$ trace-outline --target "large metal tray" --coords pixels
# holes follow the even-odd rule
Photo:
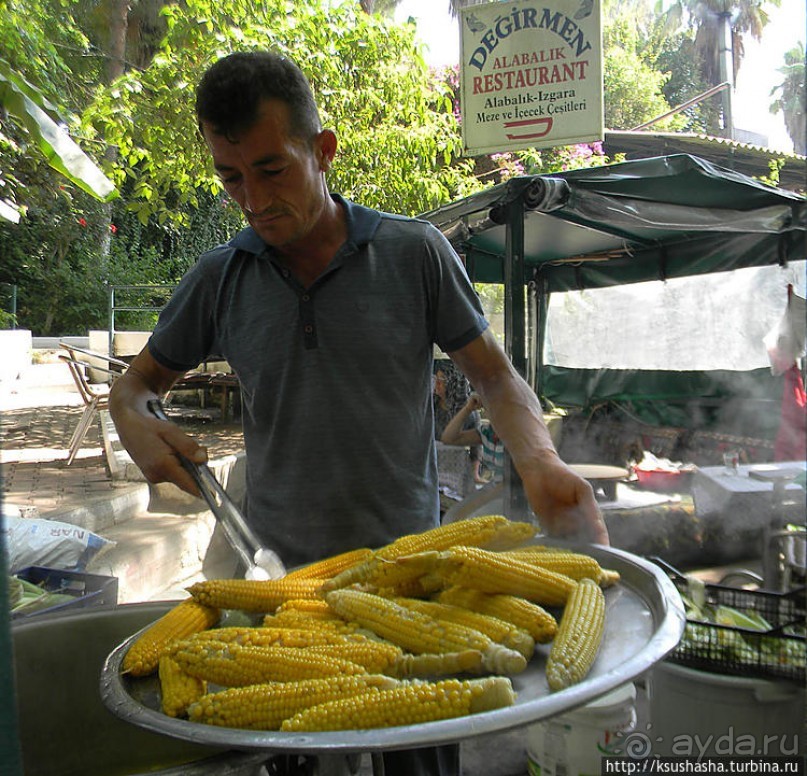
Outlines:
[[[601,564],[620,573],[622,582],[606,590],[606,624],[603,642],[590,674],[582,683],[560,692],[549,693],[544,671],[549,645],[540,646],[525,672],[511,679],[518,698],[514,706],[460,718],[392,728],[318,733],[288,733],[276,731],[253,731],[203,725],[168,717],[159,711],[158,685],[155,677],[136,679],[121,675],[121,660],[138,633],[126,640],[109,655],[102,670],[101,696],[108,709],[124,720],[152,731],[191,742],[242,750],[262,750],[303,754],[365,752],[437,745],[520,727],[567,711],[590,702],[641,675],[675,648],[684,632],[685,616],[680,595],[665,573],[650,562],[619,550],[589,545],[582,547],[556,541],[552,544],[581,549],[597,558]]]

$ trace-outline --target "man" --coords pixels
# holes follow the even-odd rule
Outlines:
[[[163,312],[148,344],[112,388],[109,406],[122,442],[150,482],[171,481],[192,494],[197,490],[175,454],[203,463],[207,452],[173,425],[150,416],[146,401],[167,392],[178,377],[214,353],[226,359],[239,377],[243,397],[247,476],[246,516],[261,540],[290,567],[360,546],[378,547],[402,535],[436,526],[439,510],[431,398],[433,350],[435,341],[473,383],[514,460],[531,503],[546,530],[607,543],[607,535],[590,486],[561,462],[554,450],[536,396],[514,370],[493,337],[459,259],[441,234],[427,223],[368,210],[328,192],[325,177],[336,153],[337,139],[331,130],[323,129],[307,80],[293,63],[272,53],[233,53],[213,65],[199,83],[196,106],[199,127],[226,192],[238,203],[250,225],[228,243],[204,254],[185,277]],[[384,756],[387,776],[460,772],[456,745]]]
[[[176,452],[203,463],[207,452],[175,426],[151,417],[146,401],[166,392],[180,375],[214,353],[227,359],[241,382],[247,459],[246,515],[261,539],[292,566],[358,546],[379,546],[401,535],[435,526],[439,511],[431,409],[432,344],[436,342],[475,386],[523,481],[527,496],[545,531],[607,543],[607,533],[590,486],[562,463],[553,447],[536,396],[514,369],[492,335],[459,259],[439,232],[426,223],[368,210],[329,193],[325,179],[337,149],[336,134],[322,127],[309,85],[295,64],[271,53],[232,54],[212,66],[199,84],[196,108],[199,127],[226,192],[239,204],[250,226],[228,243],[204,254],[186,276],[163,312],[148,344],[113,387],[109,405],[123,444],[150,482],[171,481],[193,494],[196,486],[177,461]]]

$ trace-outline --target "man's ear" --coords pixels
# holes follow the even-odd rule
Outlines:
[[[317,137],[315,142],[317,155],[320,167],[323,172],[328,171],[335,156],[338,143],[335,133],[329,129],[323,129]]]

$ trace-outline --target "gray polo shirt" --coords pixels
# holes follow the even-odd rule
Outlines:
[[[401,535],[424,530],[437,525],[439,510],[431,396],[433,344],[448,352],[467,345],[487,328],[479,301],[456,254],[438,230],[427,223],[370,210],[333,195],[346,211],[349,237],[326,270],[309,289],[303,288],[250,227],[226,244],[204,254],[184,278],[161,315],[148,347],[161,364],[175,370],[192,369],[210,355],[224,356],[240,379],[244,405],[244,430],[247,459],[247,516],[260,538],[291,566],[361,546],[378,547]]]

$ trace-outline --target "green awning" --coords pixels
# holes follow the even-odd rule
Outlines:
[[[504,282],[508,227],[515,204],[522,202],[524,218],[524,279],[541,278],[547,292],[647,281],[788,262],[806,257],[807,205],[803,196],[768,186],[748,177],[716,166],[700,158],[683,154],[631,161],[603,167],[534,176],[522,176],[420,216],[437,226],[465,258],[469,273],[476,282]]]

